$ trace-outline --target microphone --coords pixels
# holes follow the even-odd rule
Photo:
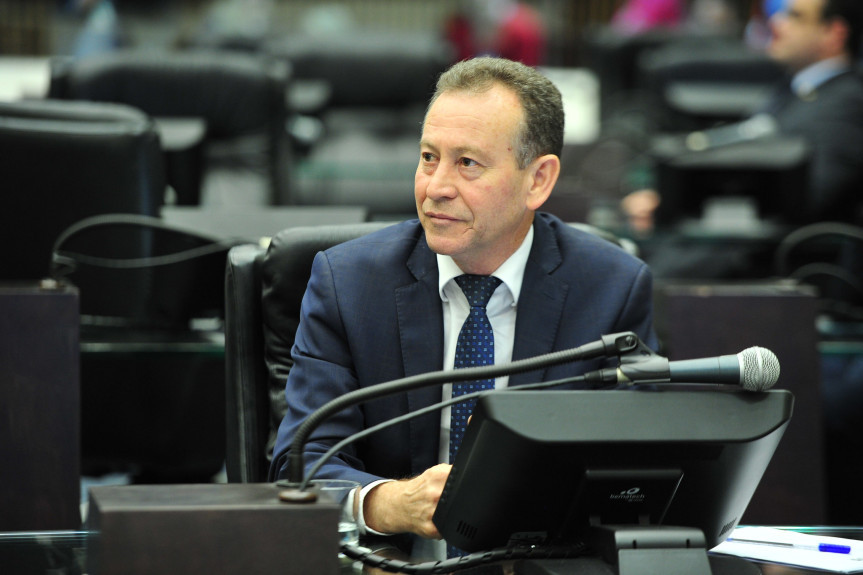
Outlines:
[[[324,420],[346,408],[371,400],[426,387],[459,381],[468,381],[527,372],[554,365],[629,353],[644,355],[652,353],[633,331],[600,336],[600,340],[577,347],[498,365],[481,366],[425,373],[378,384],[349,392],[331,400],[308,415],[295,432],[288,455],[288,482],[293,485],[307,486],[309,478],[305,478],[304,447],[311,434]]]
[[[762,113],[754,116],[744,121],[701,131],[692,132],[685,137],[685,144],[688,149],[696,152],[758,139],[773,135],[779,131],[778,124],[772,116]]]
[[[764,391],[772,387],[778,379],[780,372],[779,362],[774,353],[762,347],[750,347],[735,355],[725,355],[716,357],[675,361],[671,361],[660,356],[654,356],[622,364],[616,368],[607,368],[590,372],[584,375],[587,382],[618,383],[633,385],[655,383],[698,383],[739,385],[746,391],[755,392]]]

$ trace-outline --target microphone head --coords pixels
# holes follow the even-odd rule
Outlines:
[[[769,390],[776,382],[780,374],[780,368],[778,360],[774,353],[766,348],[758,347],[750,347],[737,354],[741,369],[741,385],[745,390],[755,392]]]

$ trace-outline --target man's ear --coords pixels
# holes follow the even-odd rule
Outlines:
[[[528,191],[527,204],[528,208],[535,211],[547,200],[553,189],[557,181],[560,174],[560,161],[559,157],[553,154],[547,154],[534,160],[528,168],[531,171],[530,176],[530,187]]]

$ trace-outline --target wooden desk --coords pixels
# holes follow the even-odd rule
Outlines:
[[[5,285],[0,288],[0,416],[0,531],[35,529],[70,529],[80,525],[79,502],[79,407],[80,403],[78,341],[78,290],[68,287],[43,289],[36,285]],[[0,570],[6,572],[6,567],[0,559]]]

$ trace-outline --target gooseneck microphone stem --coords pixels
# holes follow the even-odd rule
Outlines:
[[[342,449],[348,445],[384,429],[407,421],[423,415],[437,411],[453,404],[478,398],[483,395],[497,392],[502,390],[485,390],[469,393],[422,408],[365,429],[341,440],[335,444],[316,461],[305,478],[299,485],[298,489],[302,491],[306,489],[311,479],[315,477],[324,464],[337,454]],[[522,391],[546,389],[562,385],[586,381],[585,375],[579,375],[546,382],[534,383],[508,388],[512,391]]]
[[[335,398],[313,412],[300,424],[291,444],[288,463],[288,481],[293,484],[304,484],[304,451],[305,445],[312,432],[326,419],[345,409],[374,399],[436,385],[452,382],[494,378],[503,375],[512,375],[570,362],[618,355],[632,351],[642,345],[638,337],[632,332],[624,332],[604,336],[598,341],[574,348],[516,361],[504,364],[425,373],[378,384],[350,392]]]

